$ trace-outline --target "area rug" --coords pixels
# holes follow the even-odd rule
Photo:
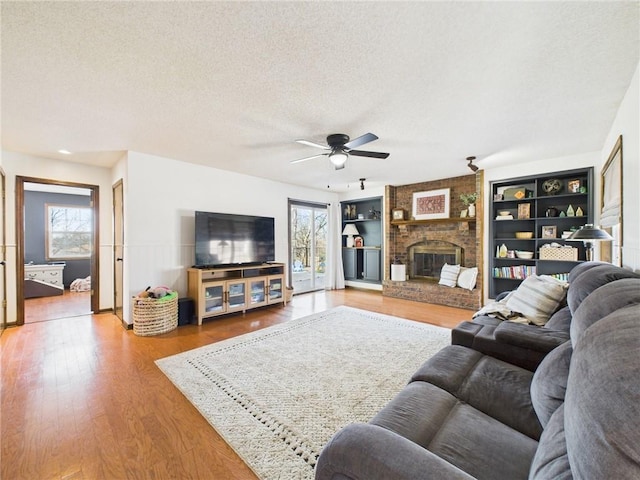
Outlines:
[[[158,360],[157,365],[261,479],[313,479],[315,463],[323,447],[340,428],[352,422],[367,422],[402,389],[419,366],[437,351],[450,343],[450,330],[421,323],[343,306]]]

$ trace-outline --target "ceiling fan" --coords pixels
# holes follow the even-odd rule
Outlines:
[[[292,164],[301,162],[322,156],[328,156],[330,161],[334,165],[336,170],[343,169],[347,160],[350,155],[375,158],[386,159],[389,155],[389,153],[376,152],[359,150],[353,150],[355,148],[378,139],[377,136],[371,133],[367,133],[352,140],[351,141],[348,135],[342,134],[332,134],[327,136],[327,145],[325,145],[305,140],[297,140],[295,142],[329,151],[328,152],[315,155],[291,161]]]

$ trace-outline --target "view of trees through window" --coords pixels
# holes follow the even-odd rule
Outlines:
[[[46,232],[47,242],[47,259],[66,259],[89,258],[91,254],[92,222],[92,210],[88,207],[57,205],[46,204],[47,224]]]

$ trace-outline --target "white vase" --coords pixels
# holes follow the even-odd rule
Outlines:
[[[468,207],[468,213],[469,217],[475,217],[476,213],[476,209],[475,204],[470,204]]]

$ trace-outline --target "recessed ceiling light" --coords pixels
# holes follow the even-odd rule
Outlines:
[[[70,151],[63,149],[57,151],[59,152],[59,153],[67,155],[70,155],[71,153]]]

